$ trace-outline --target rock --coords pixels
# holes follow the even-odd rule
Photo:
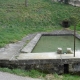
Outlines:
[[[57,52],[58,54],[62,54],[62,48],[58,48]]]
[[[71,48],[67,48],[67,54],[72,54],[72,49]]]

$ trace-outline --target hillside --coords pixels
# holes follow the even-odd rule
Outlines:
[[[0,47],[2,47],[6,44],[15,42],[19,40],[26,35],[30,33],[44,31],[52,31],[56,29],[61,29],[61,25],[59,24],[63,21],[61,20],[67,19],[71,21],[71,28],[72,30],[73,28],[72,24],[73,25],[75,25],[76,23],[77,29],[79,32],[80,30],[80,8],[78,7],[74,7],[70,5],[68,5],[57,3],[52,2],[52,0],[28,0],[28,5],[26,8],[25,4],[25,0],[0,0]]]

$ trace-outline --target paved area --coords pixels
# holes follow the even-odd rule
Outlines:
[[[80,58],[80,51],[77,51],[75,57],[74,56],[74,54],[57,54],[56,52],[52,52],[40,53],[24,53],[20,54],[17,58],[19,60],[23,60],[36,59],[74,59],[72,58],[76,59],[75,58]]]
[[[20,50],[22,49],[25,44],[28,44],[26,42],[32,39],[36,34],[31,34],[27,36],[22,39],[22,40],[15,43],[13,43],[9,44],[2,48],[0,48],[0,59],[5,60],[5,59],[10,60],[14,59],[15,57],[16,56],[20,54]]]
[[[39,79],[27,77],[18,76],[16,75],[4,72],[0,72],[0,80],[42,80],[40,79]]]

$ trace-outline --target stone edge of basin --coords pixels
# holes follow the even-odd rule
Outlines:
[[[21,50],[21,52],[26,53],[31,53],[31,52],[36,45],[40,38],[42,34],[38,33],[26,46]]]

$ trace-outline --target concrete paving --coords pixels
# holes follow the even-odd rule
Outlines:
[[[52,52],[40,53],[22,53],[16,58],[19,60],[23,60],[36,59],[74,59],[72,58],[76,59],[75,58],[80,58],[80,51],[76,51],[76,54],[74,58],[74,55],[75,54],[57,54],[56,52]]]
[[[61,56],[60,55],[55,53],[55,52],[46,53],[48,52],[44,53],[24,53],[20,54],[17,58],[18,60],[22,60],[35,59],[61,59]]]
[[[18,76],[16,75],[4,72],[0,72],[0,80],[42,80],[40,79],[39,79],[27,77]]]

